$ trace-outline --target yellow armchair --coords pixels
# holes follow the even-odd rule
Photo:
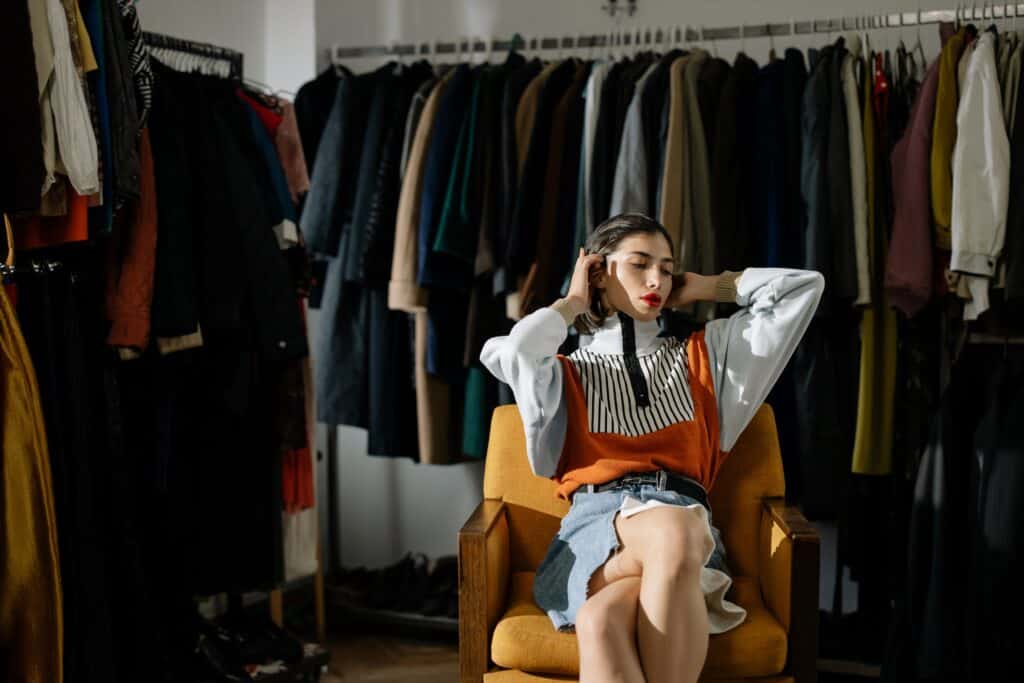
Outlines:
[[[764,683],[810,683],[816,680],[818,616],[819,536],[796,508],[785,505],[783,470],[773,412],[767,404],[761,408],[725,462],[710,496],[715,525],[721,530],[734,580],[729,598],[746,609],[749,615],[743,624],[727,633],[711,636],[702,681],[758,681]],[[567,502],[554,498],[554,482],[532,475],[526,456],[522,424],[516,406],[503,406],[493,413],[484,478],[484,499],[459,532],[460,676],[462,683],[505,683],[535,681],[572,681],[578,678],[578,651],[575,634],[557,632],[532,599],[533,576],[569,507]]]

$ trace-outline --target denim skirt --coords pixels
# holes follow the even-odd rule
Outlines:
[[[587,598],[588,585],[592,574],[606,562],[620,544],[614,523],[617,515],[643,514],[643,510],[662,505],[697,509],[707,522],[707,532],[713,541],[713,548],[705,559],[700,581],[709,613],[710,633],[721,633],[742,623],[746,615],[745,610],[724,598],[732,583],[726,560],[726,552],[718,531],[711,523],[711,514],[696,499],[668,490],[659,491],[655,486],[645,484],[626,486],[603,492],[589,493],[580,490],[573,496],[572,504],[536,573],[533,590],[536,604],[548,615],[557,630],[573,630],[577,612]]]

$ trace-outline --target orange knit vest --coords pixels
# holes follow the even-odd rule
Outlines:
[[[567,500],[580,485],[605,483],[631,472],[643,472],[664,469],[695,479],[709,491],[727,454],[720,449],[719,427],[712,375],[703,331],[691,334],[685,346],[689,380],[694,410],[694,420],[681,421],[656,431],[638,436],[591,432],[582,380],[573,362],[565,356],[558,356],[563,368],[563,391],[567,409],[567,424],[565,442],[554,479],[558,484],[556,495]]]

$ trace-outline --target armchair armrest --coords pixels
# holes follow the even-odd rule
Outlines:
[[[459,532],[459,608],[460,676],[462,683],[480,683],[489,665],[489,647],[490,635],[506,604],[510,569],[508,521],[504,501],[484,498]]]
[[[820,537],[797,507],[787,506],[783,498],[765,498],[763,504],[760,545],[761,549],[760,585],[765,604],[783,626],[789,635],[786,671],[799,683],[811,683],[816,680],[816,662],[818,651],[818,597],[820,554]]]

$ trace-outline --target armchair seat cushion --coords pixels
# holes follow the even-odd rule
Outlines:
[[[507,608],[495,627],[491,647],[491,659],[499,667],[540,674],[578,676],[579,653],[575,634],[556,632],[549,619],[535,604],[532,596],[534,572],[517,572],[511,575]],[[743,624],[723,634],[710,636],[708,655],[702,679],[750,678],[776,675],[783,671],[787,656],[787,636],[783,627],[764,605],[756,579],[735,576],[730,599],[747,610],[747,619]]]

